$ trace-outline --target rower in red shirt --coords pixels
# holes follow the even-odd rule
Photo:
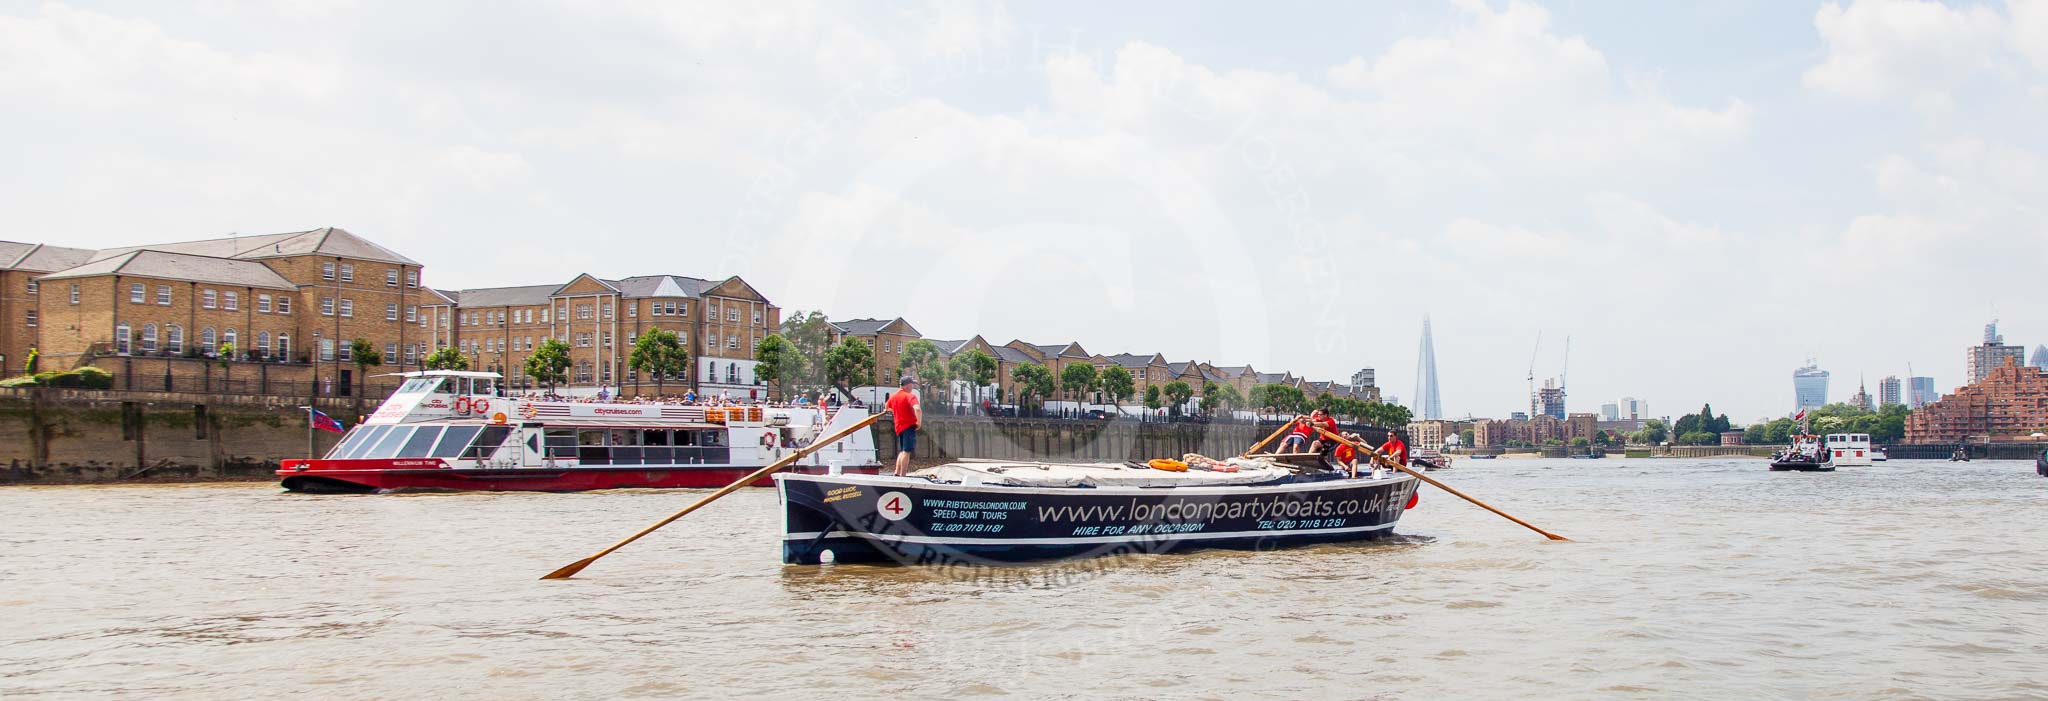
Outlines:
[[[1398,433],[1390,429],[1387,433],[1387,440],[1379,447],[1379,451],[1402,466],[1408,466],[1410,462],[1408,446],[1402,440]]]

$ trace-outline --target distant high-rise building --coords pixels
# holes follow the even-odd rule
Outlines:
[[[1511,412],[1510,419],[1514,421],[1527,421],[1529,418],[1528,412],[1516,411],[1515,412]]]
[[[1375,370],[1372,368],[1363,368],[1352,375],[1350,379],[1350,387],[1355,392],[1361,391],[1363,388],[1376,386]]]
[[[1818,408],[1826,404],[1829,375],[1827,371],[1818,369],[1814,361],[1809,359],[1807,365],[1795,371],[1793,376],[1795,387],[1795,412],[1800,410]]]
[[[1887,376],[1880,381],[1879,406],[1889,406],[1902,404],[1901,384],[1900,379],[1896,376]]]
[[[1557,386],[1553,380],[1546,380],[1544,386],[1538,390],[1538,416],[1548,416],[1561,420],[1566,419],[1565,390],[1561,387]]]
[[[1607,403],[1600,406],[1600,415],[1603,421],[1618,421],[1621,415],[1619,403]]]
[[[2031,365],[2037,368],[2048,369],[2048,344],[2038,344],[2033,353]]]
[[[1418,356],[1418,362],[1415,412],[1418,418],[1428,420],[1441,418],[1442,414],[1430,319],[1425,314]]]
[[[1923,376],[1908,377],[1907,396],[1907,408],[1916,410],[1939,399],[1940,395],[1936,389],[1934,378]]]
[[[1868,394],[1866,386],[1863,382],[1859,381],[1859,387],[1857,392],[1851,397],[1850,404],[1866,411],[1874,410],[1871,396]]]
[[[1975,383],[2009,362],[2018,365],[2026,365],[2025,350],[2023,346],[2005,344],[2002,336],[1997,331],[1997,323],[1995,319],[1985,327],[1983,342],[1966,350],[1966,371],[1967,383]]]
[[[1640,420],[1650,418],[1646,402],[1632,397],[1623,397],[1620,401],[1620,412],[1623,418],[1634,420]]]

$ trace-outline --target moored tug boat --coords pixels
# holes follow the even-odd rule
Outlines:
[[[1830,462],[1830,452],[1822,448],[1819,436],[1802,434],[1794,437],[1792,445],[1774,455],[1769,469],[1773,471],[1800,471],[1831,472],[1835,470],[1835,465]]]
[[[1187,455],[1187,462],[1064,464],[996,461],[951,463],[919,471],[910,476],[775,474],[785,511],[782,561],[791,564],[890,562],[919,565],[979,564],[1217,548],[1264,550],[1301,544],[1359,541],[1389,536],[1404,510],[1413,506],[1418,479],[1401,472],[1353,477],[1341,471],[1294,467],[1265,458],[1218,461]]]
[[[678,488],[723,486],[800,448],[819,437],[865,418],[865,410],[845,411],[812,407],[702,406],[669,403],[575,402],[497,396],[497,373],[436,370],[402,373],[406,382],[320,459],[283,461],[278,473],[286,490],[327,493],[376,493],[411,490],[570,491],[637,487]],[[874,472],[879,466],[871,436],[863,430],[803,458],[791,470]]]

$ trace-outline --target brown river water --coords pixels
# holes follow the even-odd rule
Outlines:
[[[1429,487],[1392,542],[1253,553],[1219,551],[984,571],[862,566],[786,567],[777,561],[778,507],[772,490],[743,491],[613,554],[569,582],[538,582],[538,576],[599,549],[695,499],[702,491],[306,497],[255,484],[0,489],[0,697],[9,698],[828,698],[1703,698],[2048,698],[2048,481],[2021,462],[1894,462],[1828,474],[1768,473],[1760,460],[1467,460],[1437,477],[1576,542],[1553,543]]]

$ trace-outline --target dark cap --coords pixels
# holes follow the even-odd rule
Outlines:
[[[916,384],[917,381],[915,377],[910,375],[906,375],[901,378],[899,385],[905,385]]]

